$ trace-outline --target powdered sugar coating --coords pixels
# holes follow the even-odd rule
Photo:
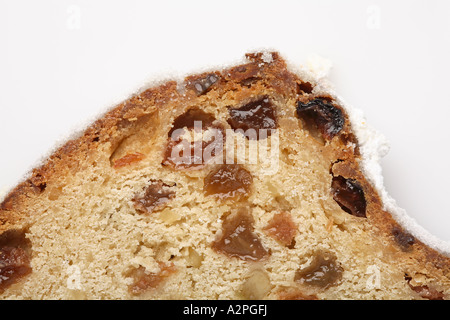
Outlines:
[[[312,93],[325,94],[329,94],[344,108],[348,116],[353,130],[358,140],[361,156],[361,168],[366,177],[378,192],[383,204],[383,209],[391,213],[395,220],[418,239],[430,247],[445,255],[450,256],[450,243],[438,238],[425,229],[413,218],[407,214],[406,210],[400,207],[387,191],[384,185],[384,181],[381,164],[381,159],[389,152],[390,146],[388,139],[382,134],[368,124],[362,110],[356,108],[352,106],[336,93],[332,85],[327,78],[328,72],[333,64],[328,60],[316,56],[304,67],[300,67],[300,63],[287,62],[289,69],[304,79],[306,79],[317,85]]]

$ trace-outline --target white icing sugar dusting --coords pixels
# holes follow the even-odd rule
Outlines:
[[[389,151],[390,146],[387,138],[368,124],[362,111],[350,105],[334,91],[332,85],[326,77],[329,71],[332,66],[331,61],[314,55],[304,67],[300,67],[301,64],[295,64],[291,61],[287,62],[290,70],[296,73],[301,77],[306,78],[317,86],[312,93],[319,93],[328,94],[334,97],[342,107],[346,110],[353,130],[358,140],[361,156],[361,167],[366,177],[375,188],[379,194],[385,210],[391,213],[394,218],[401,225],[418,239],[430,247],[446,255],[450,255],[450,243],[438,238],[420,225],[417,221],[407,214],[406,210],[398,206],[396,202],[388,193],[384,185],[382,170],[380,161]],[[323,66],[319,65],[324,62]]]
[[[306,67],[310,72],[314,74],[315,77],[319,79],[327,77],[333,65],[332,61],[328,59],[315,54],[312,54],[307,58],[306,63]]]
[[[422,227],[417,221],[407,214],[406,210],[400,207],[392,197],[388,193],[384,185],[384,181],[380,161],[389,152],[389,143],[385,136],[380,133],[367,124],[361,110],[356,109],[345,103],[341,97],[336,96],[339,104],[343,106],[348,114],[354,131],[358,139],[362,160],[361,165],[366,176],[378,192],[383,203],[384,209],[392,214],[392,215],[401,225],[418,239],[443,254],[450,255],[450,243],[449,243],[438,238]]]
[[[261,58],[264,62],[268,64],[272,62],[273,62],[273,58],[272,53],[268,52],[264,51],[266,52],[263,52]]]

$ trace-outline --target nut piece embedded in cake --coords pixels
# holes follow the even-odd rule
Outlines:
[[[177,138],[173,137],[173,133],[182,129],[186,128],[190,130],[195,128],[195,121],[201,122],[202,127],[207,127],[212,126],[213,122],[216,120],[213,114],[205,112],[201,109],[197,108],[191,108],[181,115],[176,118],[173,122],[172,128],[169,130],[168,135],[169,139],[170,137]]]
[[[150,213],[154,211],[159,210],[170,200],[175,197],[175,192],[173,189],[175,185],[170,185],[165,183],[161,180],[150,180],[150,184],[145,188],[144,194],[137,194],[133,199],[135,209],[141,214],[146,213]]]
[[[294,277],[294,280],[299,283],[321,288],[325,289],[337,283],[342,277],[343,270],[334,254],[327,252],[317,252],[314,256],[312,261],[310,265],[303,269],[297,270]]]
[[[203,255],[197,252],[198,251],[191,247],[190,246],[187,250],[186,261],[187,266],[190,267],[198,268],[201,266],[204,259]]]
[[[204,179],[204,190],[206,195],[211,195],[221,200],[229,199],[234,200],[241,200],[248,197],[253,180],[251,173],[239,164],[224,164],[211,171]]]
[[[359,184],[355,180],[351,179],[346,179],[341,176],[333,177],[331,187],[333,199],[335,200],[344,211],[358,217],[366,217],[366,202],[363,190]]]
[[[260,300],[264,298],[270,291],[272,287],[271,282],[269,276],[265,270],[261,269],[256,269],[251,271],[249,276],[243,284],[241,289],[241,293],[244,299],[249,300]]]
[[[298,101],[296,110],[299,118],[305,121],[306,124],[315,126],[320,132],[325,140],[330,140],[340,132],[344,126],[345,122],[345,119],[341,110],[325,99],[317,98],[306,103]]]
[[[235,257],[247,261],[260,261],[267,257],[270,253],[263,246],[258,236],[254,233],[253,218],[247,208],[240,208],[235,212],[230,214],[223,223],[220,237],[212,243],[212,248],[217,251],[222,253],[230,257]]]
[[[227,121],[234,131],[240,131],[248,140],[257,140],[266,138],[271,135],[271,129],[276,129],[278,125],[274,106],[268,95],[237,108],[229,108],[230,117]]]

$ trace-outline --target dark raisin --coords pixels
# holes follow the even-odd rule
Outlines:
[[[336,255],[326,252],[319,252],[314,255],[313,260],[309,266],[303,269],[297,270],[294,277],[294,280],[300,283],[322,288],[327,288],[333,285],[342,278],[343,269],[337,261]]]
[[[200,169],[208,162],[213,159],[222,154],[224,141],[224,127],[219,123],[215,123],[215,117],[211,114],[199,109],[191,109],[174,120],[173,126],[169,133],[168,143],[166,147],[162,164],[170,166],[176,169]],[[184,136],[185,134],[189,135],[189,139]]]
[[[412,246],[415,242],[415,238],[409,233],[405,231],[399,227],[394,227],[392,230],[392,234],[397,244],[400,246],[401,250],[407,252],[412,250]]]
[[[262,139],[270,136],[271,130],[277,128],[277,120],[275,112],[275,107],[267,95],[263,97],[237,108],[229,108],[230,117],[228,120],[229,125],[235,130],[239,130],[245,135],[247,139],[254,140]]]
[[[32,272],[30,264],[30,256],[31,244],[29,240],[25,238],[25,232],[20,230],[9,230],[0,235],[0,293],[2,293],[6,288],[15,283],[20,279]]]
[[[257,235],[255,234],[253,225],[254,221],[252,216],[246,208],[241,208],[228,216],[223,223],[220,238],[213,242],[212,247],[215,250],[231,257],[236,257],[246,261],[260,261],[269,255],[269,252],[265,249]]]
[[[145,188],[144,194],[137,195],[133,198],[134,204],[135,209],[140,213],[150,213],[156,210],[160,209],[170,200],[175,197],[175,192],[172,187],[175,187],[165,183],[161,180],[150,180],[150,184]]]
[[[205,128],[211,126],[215,120],[215,116],[202,110],[197,108],[192,108],[187,111],[183,114],[179,116],[174,120],[173,125],[171,129],[168,133],[169,138],[177,139],[173,135],[172,137],[173,132],[178,129],[182,129],[186,127],[189,130],[194,129],[196,121],[201,122],[201,126]]]
[[[307,124],[314,124],[322,135],[325,140],[330,140],[340,132],[344,126],[345,120],[342,111],[331,103],[321,98],[318,98],[306,103],[298,102],[296,111],[299,118],[304,120]]]
[[[333,198],[340,206],[346,212],[358,217],[366,217],[366,202],[363,190],[359,184],[355,180],[351,179],[346,179],[342,176],[333,177],[331,187]]]
[[[207,93],[214,83],[215,84],[219,79],[219,77],[215,74],[213,73],[208,75],[201,79],[197,80],[192,83],[192,85],[198,95],[201,95]]]

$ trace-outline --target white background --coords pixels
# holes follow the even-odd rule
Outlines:
[[[277,49],[289,59],[304,61],[314,53],[333,61],[330,78],[346,101],[363,110],[369,123],[383,133],[391,141],[391,150],[382,163],[387,189],[400,205],[426,229],[443,240],[450,241],[450,186],[449,157],[450,119],[449,80],[450,64],[450,1],[441,0],[413,1],[342,0],[338,1],[251,1],[247,0],[207,1],[114,1],[44,0],[36,1],[0,0],[0,190],[11,187],[53,146],[56,140],[66,137],[74,128],[130,95],[148,80],[169,73],[189,73],[205,66],[218,66],[240,59],[246,51],[261,48]]]

